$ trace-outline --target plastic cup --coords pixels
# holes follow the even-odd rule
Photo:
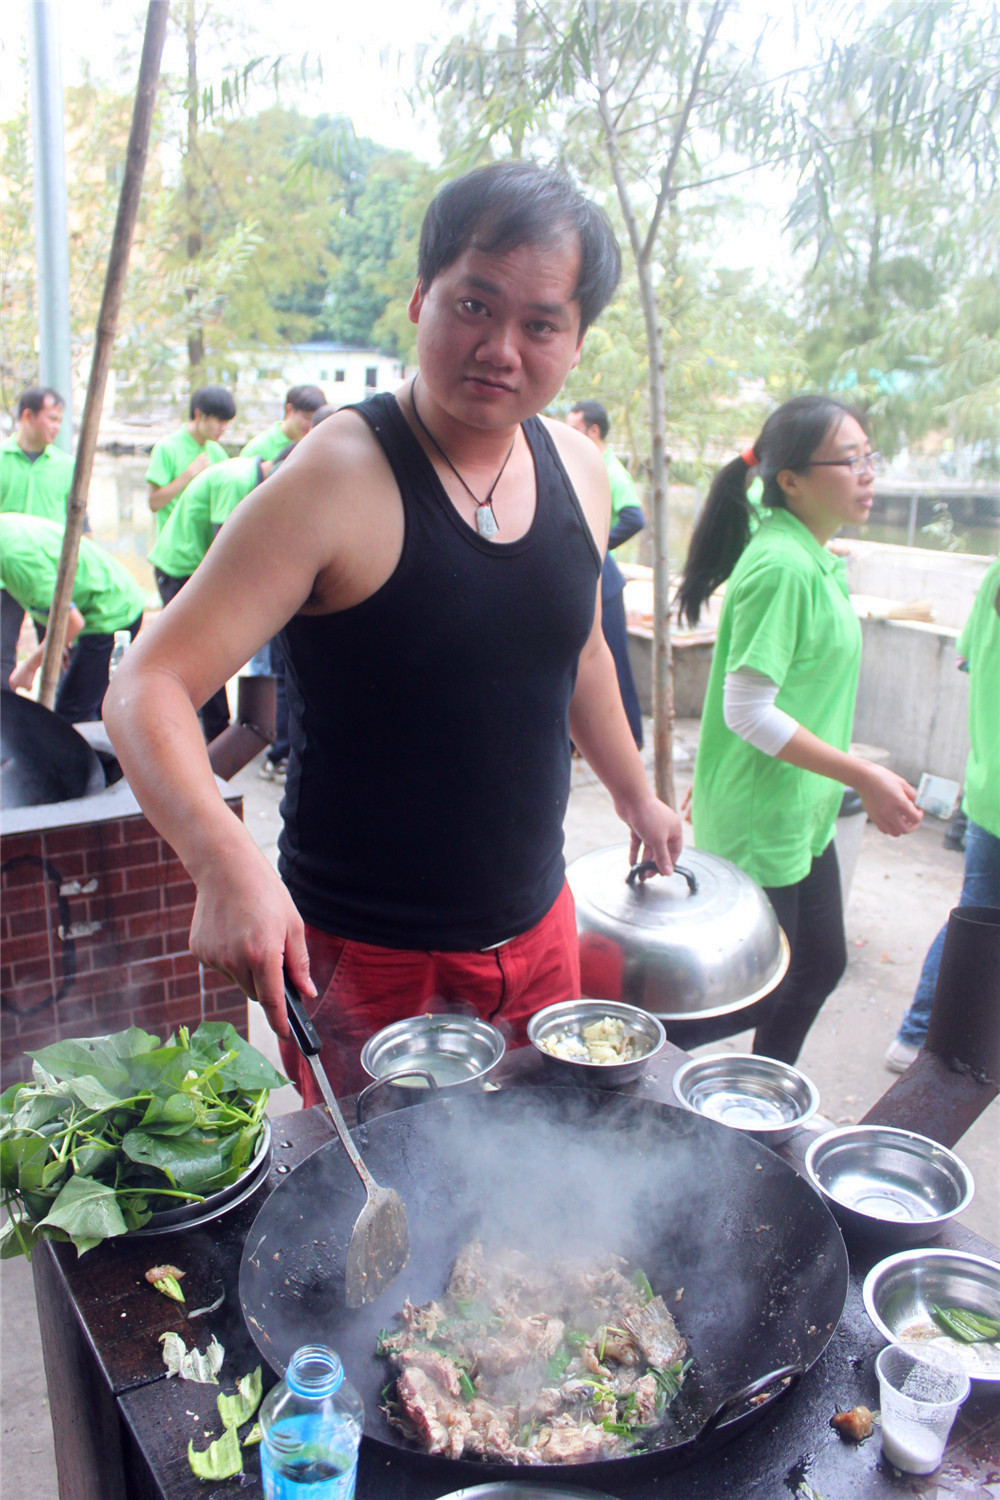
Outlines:
[[[939,1466],[957,1410],[970,1392],[970,1379],[959,1361],[949,1350],[922,1342],[906,1341],[883,1349],[876,1360],[881,1402],[882,1448],[886,1459],[899,1470],[915,1474],[929,1474]]]

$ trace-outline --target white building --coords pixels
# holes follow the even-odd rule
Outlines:
[[[274,403],[280,408],[288,387],[301,384],[315,384],[322,388],[330,404],[338,407],[358,402],[377,392],[396,390],[405,377],[406,367],[402,361],[375,348],[361,347],[330,341],[317,341],[289,346],[283,350],[244,354],[239,357],[240,370],[239,395],[247,398],[251,387],[254,404]],[[248,365],[255,369],[252,377]]]

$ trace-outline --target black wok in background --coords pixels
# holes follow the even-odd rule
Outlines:
[[[0,806],[7,808],[28,807],[78,798],[104,789],[106,780],[101,761],[86,739],[67,722],[40,703],[4,688],[0,693]]]
[[[365,1404],[365,1435],[420,1462],[443,1465],[456,1484],[494,1476],[527,1479],[541,1471],[429,1456],[390,1427],[379,1406],[392,1370],[374,1354],[379,1329],[395,1328],[405,1297],[417,1305],[441,1294],[461,1245],[479,1237],[487,1250],[512,1247],[548,1258],[615,1251],[643,1270],[671,1307],[696,1363],[664,1426],[647,1437],[649,1453],[573,1467],[570,1475],[604,1477],[617,1465],[666,1467],[732,1435],[761,1411],[762,1405],[738,1408],[700,1445],[695,1440],[720,1403],[753,1381],[788,1365],[806,1371],[822,1353],[843,1311],[848,1285],[848,1258],[835,1220],[807,1183],[785,1162],[753,1140],[692,1112],[602,1091],[532,1088],[455,1098],[407,1108],[372,1120],[354,1135],[377,1180],[402,1194],[410,1227],[410,1260],[393,1285],[369,1306],[349,1311],[343,1301],[345,1249],[365,1194],[338,1141],[330,1140],[288,1176],[264,1203],[247,1237],[240,1270],[240,1303],[253,1340],[271,1367],[281,1374],[297,1346],[319,1340],[335,1347]]]

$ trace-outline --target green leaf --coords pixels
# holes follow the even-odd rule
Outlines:
[[[48,1228],[61,1228],[69,1235],[80,1255],[102,1239],[125,1233],[127,1228],[114,1189],[93,1179],[73,1176],[63,1187],[46,1216],[36,1227],[40,1230]]]
[[[182,1133],[196,1123],[198,1111],[197,1105],[190,1095],[182,1092],[176,1092],[169,1095],[164,1099],[156,1097],[152,1098],[140,1122],[141,1127],[147,1130],[155,1126],[157,1134]]]
[[[11,1259],[23,1254],[30,1258],[31,1252],[37,1244],[38,1236],[33,1226],[18,1214],[14,1214],[0,1228],[0,1260]]]
[[[247,1435],[243,1438],[242,1443],[243,1449],[260,1444],[262,1440],[262,1431],[259,1422],[252,1427]]]
[[[259,1364],[254,1372],[237,1379],[237,1394],[231,1395],[220,1393],[217,1399],[218,1410],[224,1426],[228,1428],[237,1428],[251,1419],[260,1403],[262,1394],[262,1370]]]
[[[204,1132],[195,1137],[188,1135],[180,1137],[154,1135],[140,1129],[132,1129],[122,1140],[122,1150],[130,1160],[162,1171],[181,1187],[197,1193],[218,1181],[228,1169],[235,1142],[233,1138],[214,1133]]]
[[[54,1078],[62,1081],[85,1077],[96,1079],[117,1097],[123,1097],[129,1076],[121,1057],[108,1036],[60,1041],[38,1051],[29,1052],[36,1065]]]
[[[232,1052],[236,1055],[226,1061],[218,1075],[227,1089],[250,1093],[264,1089],[273,1090],[281,1087],[289,1081],[272,1066],[270,1062],[237,1032],[230,1023],[202,1022],[191,1038],[191,1052],[208,1061],[217,1062],[226,1053]]]
[[[188,1455],[190,1467],[197,1477],[204,1480],[221,1480],[241,1474],[243,1470],[242,1453],[236,1428],[228,1427],[222,1437],[213,1441],[205,1451],[195,1450],[193,1441],[189,1442]]]

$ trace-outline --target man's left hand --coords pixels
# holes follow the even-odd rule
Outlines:
[[[672,873],[676,860],[680,857],[683,847],[683,826],[680,818],[675,811],[652,795],[629,819],[631,835],[630,846],[630,862],[634,865],[639,861],[640,853],[642,861],[655,863],[661,874],[668,875]]]

